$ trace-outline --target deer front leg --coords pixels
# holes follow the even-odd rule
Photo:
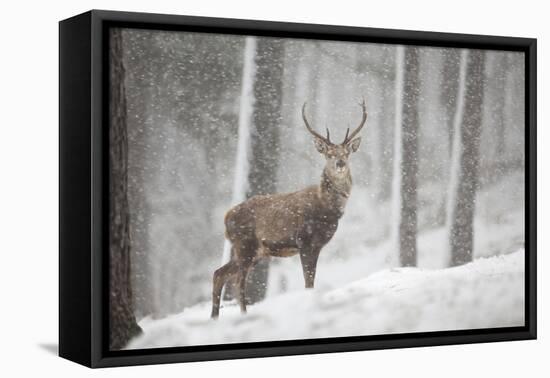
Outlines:
[[[305,288],[314,288],[314,282],[316,271],[316,267],[319,254],[321,250],[303,249],[300,252],[300,257],[305,283]]]

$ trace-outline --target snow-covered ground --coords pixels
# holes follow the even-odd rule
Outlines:
[[[396,246],[387,232],[391,218],[387,213],[387,206],[377,206],[375,202],[363,188],[354,188],[344,215],[334,237],[323,249],[320,255],[315,284],[317,288],[334,289],[362,279],[374,273],[399,266]],[[519,177],[510,177],[498,184],[479,192],[476,206],[477,212],[474,222],[474,258],[487,257],[512,253],[524,247],[525,221],[522,191],[512,191],[506,188],[514,187],[511,182],[519,181]],[[449,238],[447,227],[440,226],[423,230],[418,233],[418,267],[426,269],[441,269],[449,266],[448,242]],[[270,267],[268,286],[268,296],[275,296],[285,292],[303,289],[304,284],[299,256],[272,259]],[[432,190],[427,190],[425,196],[437,196]]]
[[[494,327],[523,326],[524,319],[524,249],[512,253],[486,258],[478,258],[473,262],[459,267],[431,270],[420,268],[397,268],[384,270],[334,289],[322,285],[314,290],[296,290],[268,297],[265,301],[249,307],[249,313],[243,316],[235,303],[225,304],[217,321],[209,319],[210,303],[203,303],[187,309],[181,313],[158,320],[146,318],[139,322],[145,333],[131,342],[127,348],[146,348],[246,342],[416,332]]]

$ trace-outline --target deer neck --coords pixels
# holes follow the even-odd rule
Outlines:
[[[348,170],[347,174],[341,177],[336,177],[329,175],[326,169],[322,173],[321,183],[319,187],[319,197],[322,203],[328,210],[336,213],[338,217],[342,216],[348,199],[351,192],[352,180],[350,172]]]

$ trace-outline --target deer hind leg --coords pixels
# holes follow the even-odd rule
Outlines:
[[[255,246],[249,246],[250,249],[247,254],[243,256],[239,269],[238,280],[238,296],[241,312],[242,313],[246,313],[247,311],[246,307],[247,303],[246,291],[247,287],[247,279],[250,272],[255,264],[259,259],[259,257],[249,252],[256,252]]]
[[[219,310],[221,298],[221,293],[224,286],[229,279],[239,273],[239,266],[235,260],[232,260],[220,268],[215,271],[213,277],[213,286],[212,309],[211,318],[216,319],[219,315]]]
[[[250,268],[246,266],[242,266],[239,270],[238,279],[239,301],[241,313],[245,313],[247,312],[246,305],[246,284],[248,273]]]
[[[300,257],[305,283],[305,288],[314,288],[314,283],[316,271],[316,267],[320,250],[311,250],[307,249],[300,251]]]

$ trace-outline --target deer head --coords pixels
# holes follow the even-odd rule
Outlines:
[[[365,99],[360,104],[362,111],[362,119],[358,127],[350,134],[350,129],[348,128],[343,142],[339,144],[331,143],[329,128],[326,129],[326,137],[319,134],[310,126],[305,113],[306,103],[302,106],[302,114],[303,120],[307,129],[314,137],[314,143],[317,151],[324,155],[326,159],[326,170],[329,175],[335,177],[341,177],[349,174],[349,167],[348,162],[350,154],[357,151],[361,141],[360,137],[355,138],[366,122],[367,116]]]

